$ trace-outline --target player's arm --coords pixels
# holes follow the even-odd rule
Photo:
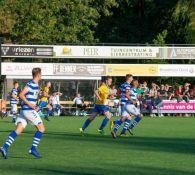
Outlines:
[[[12,95],[12,99],[13,98],[16,100],[18,100],[18,97],[17,96],[13,91],[11,97]]]
[[[37,106],[29,102],[25,96],[28,92],[29,90],[27,86],[20,92],[19,96],[23,101],[23,102],[29,106],[31,108],[36,110],[37,107],[35,107]]]
[[[138,103],[137,102],[137,100],[133,100],[130,95],[132,95],[128,92],[125,93],[126,98],[134,104]]]
[[[99,94],[99,90],[95,90],[94,92],[95,96],[99,99],[98,100],[102,101],[102,100]]]
[[[49,97],[51,96],[47,93],[49,92],[43,91],[42,94],[44,97]]]

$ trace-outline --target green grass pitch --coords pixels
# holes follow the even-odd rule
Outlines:
[[[83,123],[86,118],[66,117],[58,118],[51,118],[51,122],[45,122],[46,127],[46,131],[40,144],[39,150],[43,157],[42,159],[35,159],[26,152],[31,145],[33,136],[35,129],[31,126],[27,127],[24,134],[17,138],[14,145],[9,149],[9,159],[5,160],[1,158],[0,161],[0,175],[80,175],[101,175],[103,174],[110,175],[122,174],[131,175],[195,175],[195,118],[145,118],[135,130],[135,136],[131,137],[112,139],[108,127],[104,136],[97,134],[97,129],[101,122],[101,118],[97,118],[88,128],[87,133],[84,137],[79,134],[78,129]],[[12,123],[9,123],[10,119],[0,120],[0,146],[4,142],[5,138],[14,127]]]

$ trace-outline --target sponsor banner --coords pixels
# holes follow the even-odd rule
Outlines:
[[[195,59],[195,47],[168,47],[170,48],[166,48],[167,56],[166,58],[171,59]]]
[[[53,63],[46,63],[48,64],[42,63],[2,63],[1,72],[2,75],[18,75],[23,76],[32,75],[32,69],[36,67],[40,67],[42,70],[42,75],[52,75],[53,73]]]
[[[53,64],[53,74],[56,75],[60,75],[83,76],[100,76],[105,75],[105,67],[104,65],[92,64],[64,64],[61,63],[57,64]]]
[[[195,77],[195,65],[183,65],[185,64],[180,65],[176,64],[177,65],[173,64],[173,65],[168,64],[170,65],[163,64],[165,65],[158,65],[158,76],[163,76],[180,77]]]
[[[11,76],[19,76],[23,77],[28,76],[32,74],[32,69],[35,67],[40,67],[42,70],[42,75],[49,76],[67,76],[94,77],[100,77],[104,75],[105,75],[105,67],[104,65],[92,64],[75,64],[57,63],[2,63],[2,69],[1,73],[2,75]]]
[[[188,103],[184,101],[180,102],[167,100],[164,100],[163,103],[163,107],[160,108],[160,112],[165,113],[195,113],[195,100],[190,100],[190,102],[188,102]],[[153,112],[157,112],[157,110],[153,110]]]
[[[54,46],[54,56],[56,57],[75,58],[100,58],[98,59],[106,58],[110,58],[114,59],[121,58],[125,59],[130,58],[140,59],[149,58],[158,58],[159,56],[159,48],[157,47],[142,47],[122,46]]]
[[[135,76],[158,76],[158,65],[142,64],[143,65],[139,64],[126,65],[124,64],[109,64],[111,65],[106,65],[106,75],[115,76],[125,76],[127,74],[133,74]]]
[[[99,77],[108,75],[113,76],[124,76],[127,74],[132,74],[135,76],[149,76],[153,77],[157,76],[162,77],[195,77],[195,65],[184,65],[172,64],[174,65],[166,64],[81,64],[53,63],[19,63],[5,62],[0,64],[2,64],[1,74],[4,75],[17,75],[26,76],[31,75],[31,72],[34,67],[40,67],[42,70],[42,74],[48,76],[52,75],[57,76],[68,76]]]
[[[51,46],[42,46],[24,45],[2,45],[1,50],[1,56],[4,57],[53,57],[53,47]]]

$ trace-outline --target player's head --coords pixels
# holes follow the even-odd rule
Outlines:
[[[138,80],[133,80],[132,83],[133,87],[137,89],[139,86]]]
[[[112,83],[112,77],[110,76],[106,76],[105,78],[105,82],[109,87]]]
[[[34,68],[33,67],[32,72],[33,79],[36,79],[37,81],[41,80],[41,68]]]
[[[113,85],[115,84],[111,85],[111,89],[115,89],[115,85]]]
[[[133,79],[133,75],[131,74],[127,74],[126,77],[126,82],[128,82],[130,84],[131,83]]]
[[[15,80],[13,84],[14,88],[18,89],[17,88],[19,87],[19,83],[16,81]]]
[[[50,88],[51,86],[51,82],[50,81],[46,81],[45,84],[46,87]]]
[[[81,94],[79,93],[76,94],[77,97],[81,97]]]

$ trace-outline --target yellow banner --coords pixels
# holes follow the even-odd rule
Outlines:
[[[131,64],[133,65],[115,64],[117,65],[109,64],[111,65],[106,65],[106,75],[113,76],[125,76],[127,74],[131,74],[135,76],[158,76],[158,65],[153,65],[149,64],[141,65]]]

